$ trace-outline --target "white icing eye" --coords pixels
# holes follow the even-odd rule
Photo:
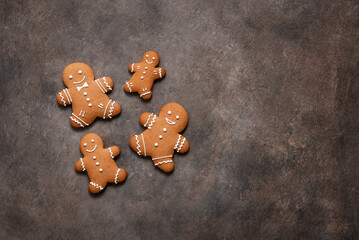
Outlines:
[[[146,55],[146,58],[148,58],[148,55]]]
[[[84,145],[85,148],[87,145],[87,143],[82,144]]]
[[[171,115],[171,111],[168,111],[168,114]]]
[[[95,140],[93,139],[91,141],[93,144]]]
[[[166,132],[168,130],[165,128],[163,128],[163,132]]]
[[[178,114],[176,117],[177,121],[179,118]]]
[[[72,79],[74,77],[71,75],[69,75],[69,79]]]
[[[155,57],[151,58],[154,60],[155,60]]]
[[[158,147],[158,143],[153,144],[156,146],[154,147]]]
[[[82,71],[80,70],[77,72],[80,74],[82,74]]]
[[[94,161],[96,158],[96,156],[93,156]]]

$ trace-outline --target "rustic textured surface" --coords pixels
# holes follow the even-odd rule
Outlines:
[[[359,5],[357,1],[332,0],[272,1],[265,0],[243,1],[61,1],[1,1],[1,72],[0,79],[1,123],[0,239],[9,239],[214,239],[354,239],[358,234],[359,65]],[[61,78],[64,66],[77,61],[88,63],[98,77],[106,75],[114,79],[115,88],[109,96],[121,103],[123,110],[120,116],[110,121],[99,120],[89,128],[79,131],[69,125],[70,108],[59,107],[55,99],[57,92],[64,88]],[[140,158],[127,146],[130,136],[143,130],[137,120],[143,111],[158,112],[162,106],[171,101],[179,102],[188,110],[190,122],[184,134],[190,140],[191,148],[187,155],[175,154],[176,170],[169,176],[154,168],[150,160]],[[119,145],[122,152],[116,163],[129,172],[127,181],[119,186],[109,185],[101,195],[93,196],[87,191],[88,179],[86,174],[75,173],[74,164],[81,156],[78,144],[83,135],[90,132],[101,133],[106,146]],[[157,51],[161,58],[161,66],[167,70],[167,77],[155,84],[152,100],[147,103],[123,91],[122,86],[130,77],[127,67],[129,63],[140,60],[144,52],[150,49]]]

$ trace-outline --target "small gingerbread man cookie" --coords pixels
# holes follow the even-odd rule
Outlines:
[[[124,85],[124,90],[127,92],[137,92],[141,98],[147,100],[151,98],[152,94],[151,90],[153,85],[154,80],[164,77],[166,73],[165,69],[157,67],[160,61],[159,56],[156,52],[152,51],[147,51],[144,55],[141,63],[134,63],[130,64],[128,68],[131,73],[134,73],[130,80]]]
[[[88,186],[89,191],[92,193],[98,193],[103,190],[106,186],[108,182],[117,184],[124,181],[127,177],[127,173],[123,168],[118,168],[113,158],[120,154],[120,150],[118,146],[114,146],[104,149],[103,146],[103,142],[102,138],[98,135],[94,133],[90,133],[83,137],[80,143],[80,149],[84,156],[83,158],[76,162],[75,167],[76,171],[87,171],[88,176],[90,180],[90,184]]]
[[[98,117],[102,117],[104,119],[111,118],[117,115],[121,112],[121,105],[110,99],[106,94],[107,92],[112,90],[113,86],[113,82],[111,78],[107,77],[103,77],[95,80],[94,73],[89,65],[82,63],[74,63],[69,65],[64,69],[63,76],[63,81],[67,88],[57,94],[57,102],[61,105],[66,106],[72,104],[73,113],[70,117],[70,122],[72,126],[78,128],[88,126]]]
[[[131,138],[129,142],[131,148],[139,154],[137,155],[146,156],[151,156],[154,165],[165,172],[171,172],[175,166],[172,158],[174,151],[184,153],[189,150],[189,143],[185,137],[180,134],[186,127],[188,120],[188,116],[186,110],[180,105],[176,103],[168,103],[162,107],[158,116],[153,113],[144,112],[139,118],[140,124],[148,129],[139,135],[136,135]]]

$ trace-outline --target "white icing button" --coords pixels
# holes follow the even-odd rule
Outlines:
[[[80,70],[77,72],[80,74],[82,74],[82,71]]]
[[[71,75],[69,75],[69,78],[72,79],[74,77]]]
[[[144,79],[144,76],[141,76],[141,79]]]
[[[84,96],[87,96],[87,92],[84,92]]]
[[[164,137],[161,135],[159,135],[159,139],[162,139]]]
[[[163,132],[166,132],[168,130],[165,128],[163,128]]]
[[[96,162],[96,166],[99,166],[99,162]]]
[[[146,71],[148,68],[149,67],[145,67]]]
[[[89,103],[90,99],[89,98],[86,99]]]
[[[145,56],[148,57],[148,55]]]
[[[179,118],[178,114],[176,117],[177,121]]]
[[[90,107],[93,105],[91,103],[87,105]]]
[[[154,60],[155,60],[155,57],[151,58]]]
[[[103,170],[102,167],[101,169],[100,167],[99,172],[101,172],[102,174]]]
[[[94,161],[96,158],[96,156],[93,156]]]
[[[87,143],[84,143],[85,148],[87,145]]]
[[[169,116],[171,113],[171,111],[168,111]]]
[[[143,74],[145,75],[146,73],[144,70]]]
[[[154,147],[158,147],[158,143],[153,144],[156,146]]]
[[[92,139],[91,142],[94,143],[94,139]]]

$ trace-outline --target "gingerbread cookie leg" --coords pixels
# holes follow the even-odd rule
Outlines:
[[[72,115],[70,117],[70,123],[73,127],[78,128],[84,127],[88,126],[95,120],[96,116],[88,114],[86,116],[86,112],[85,110],[81,110],[78,114],[72,113]]]
[[[106,187],[107,183],[106,181],[100,181],[94,182],[96,181],[91,181],[88,186],[89,191],[94,194],[101,192],[105,187]]]
[[[104,110],[102,111],[104,112],[99,111],[102,113],[98,116],[101,117],[104,119],[111,118],[119,114],[120,114],[121,110],[121,105],[116,102],[112,100],[110,100],[106,103],[104,104],[100,103],[98,107]]]
[[[152,158],[153,164],[157,167],[161,169],[163,171],[167,173],[171,172],[174,168],[174,164],[172,159],[172,155],[168,155],[166,156],[156,157]]]
[[[130,146],[133,150],[137,152],[138,155],[142,156],[146,156],[146,148],[144,139],[143,134],[139,134],[141,135],[136,135],[132,137],[131,137],[129,142]]]

